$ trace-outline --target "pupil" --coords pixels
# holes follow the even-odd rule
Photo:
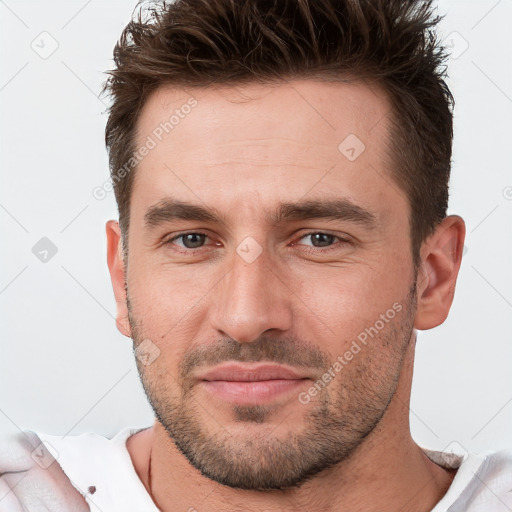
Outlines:
[[[196,248],[201,246],[201,245],[204,241],[204,235],[197,233],[191,233],[193,234],[188,234],[184,236],[184,245],[188,248]]]
[[[316,241],[320,242],[320,246],[324,246],[329,245],[329,243],[333,241],[334,236],[332,235],[327,234],[323,233],[317,233],[312,235],[313,243],[314,246]]]
[[[184,236],[184,245],[188,248],[195,248],[200,247],[204,242],[204,237],[206,236],[198,233],[192,233]],[[334,236],[329,234],[321,233],[316,233],[311,236],[313,241],[313,245],[318,246],[325,246],[330,245],[333,241]]]

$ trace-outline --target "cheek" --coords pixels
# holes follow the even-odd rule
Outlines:
[[[327,352],[334,362],[341,355],[344,362],[356,360],[355,364],[349,363],[354,371],[369,353],[374,353],[377,361],[392,349],[391,345],[395,337],[399,336],[405,319],[410,283],[402,271],[399,275],[369,267],[357,269],[355,267],[351,270],[339,269],[336,278],[310,280],[302,286],[302,302],[309,307],[300,309],[309,317],[308,323],[299,322],[308,333]],[[357,357],[355,352],[362,352]],[[307,284],[316,283],[314,287]]]
[[[334,325],[341,326],[344,332],[351,326],[359,326],[368,320],[376,319],[397,301],[402,301],[407,294],[411,283],[405,274],[404,270],[392,269],[364,264],[357,264],[345,268],[331,269],[327,272],[310,273],[302,279],[297,294],[307,306],[327,319]]]
[[[199,307],[202,301],[207,295],[212,285],[207,276],[198,275],[186,267],[180,268],[173,268],[162,266],[157,268],[153,265],[142,265],[138,267],[134,264],[129,272],[128,281],[128,290],[133,314],[138,320],[142,320],[146,326],[171,326],[180,321],[186,321],[187,317],[193,313],[195,307]]]

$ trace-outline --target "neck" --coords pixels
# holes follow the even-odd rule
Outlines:
[[[410,385],[412,374],[413,353],[409,353],[406,358],[396,393],[382,419],[374,430],[347,459],[307,481],[301,487],[283,491],[249,491],[233,489],[208,479],[192,466],[176,447],[160,423],[131,437],[126,443],[136,471],[158,507],[164,512],[175,510],[199,510],[203,512],[243,510],[250,512],[286,512],[300,509],[325,512],[349,510],[353,512],[363,511],[367,512],[430,511],[446,492],[456,472],[442,468],[431,461],[411,438],[408,419],[409,413]],[[410,352],[415,352],[412,342]]]

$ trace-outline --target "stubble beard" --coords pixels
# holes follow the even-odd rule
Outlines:
[[[388,324],[336,376],[309,404],[303,405],[297,400],[295,407],[304,409],[301,429],[292,424],[284,438],[274,432],[286,425],[286,415],[276,421],[280,414],[280,409],[270,405],[231,405],[229,422],[236,422],[236,429],[221,425],[208,414],[213,402],[202,404],[196,396],[197,389],[185,380],[188,371],[207,362],[226,360],[245,361],[269,361],[294,365],[300,362],[315,362],[315,366],[328,367],[331,359],[315,347],[303,348],[304,360],[296,348],[275,340],[263,339],[251,344],[240,344],[234,340],[223,340],[214,351],[196,351],[180,363],[180,376],[174,379],[165,368],[146,367],[137,359],[137,364],[142,384],[157,419],[169,435],[172,441],[193,467],[210,479],[232,488],[262,491],[297,488],[318,474],[346,460],[376,427],[386,411],[396,391],[405,355],[412,336],[416,299],[415,281],[405,301],[401,315]],[[144,337],[128,301],[129,316],[135,348],[143,341]],[[208,427],[201,418],[209,419],[212,426]],[[247,425],[247,431],[241,430],[240,425]]]

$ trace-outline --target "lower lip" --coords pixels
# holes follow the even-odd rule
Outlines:
[[[268,402],[276,398],[298,390],[308,379],[274,379],[276,380],[254,381],[202,381],[207,391],[217,396],[222,399],[240,404],[251,404]]]

